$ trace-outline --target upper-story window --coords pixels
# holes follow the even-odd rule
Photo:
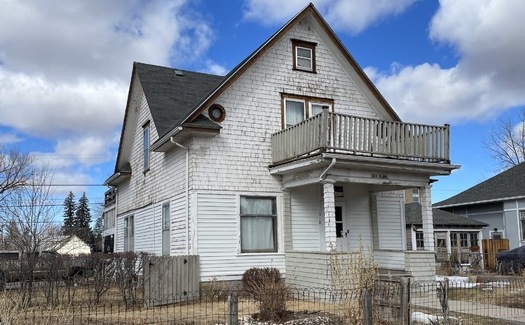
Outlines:
[[[330,99],[323,99],[308,97],[304,97],[287,95],[283,95],[283,110],[284,108],[283,117],[283,128],[287,128],[294,125],[299,123],[308,118],[316,115],[321,113],[324,106],[327,106],[330,112],[332,111],[333,103]]]
[[[293,59],[293,69],[298,70],[310,72],[316,72],[316,60],[315,51],[317,43],[315,43],[294,39],[292,39]]]
[[[521,210],[523,211],[520,211],[520,222],[522,235],[520,236],[522,237],[521,239],[525,241],[525,210]]]
[[[150,169],[150,125],[148,121],[147,123],[143,125],[143,171],[146,172]]]

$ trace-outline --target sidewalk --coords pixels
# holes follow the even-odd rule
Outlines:
[[[513,308],[488,304],[476,303],[464,301],[452,300],[448,300],[449,312],[457,312],[465,314],[475,315],[494,318],[508,321],[514,324],[525,324],[525,309]],[[435,309],[441,312],[441,305],[437,299],[433,299],[429,300],[428,297],[411,297],[411,307],[422,307]]]

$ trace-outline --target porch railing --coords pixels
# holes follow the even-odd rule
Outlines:
[[[272,152],[272,163],[275,164],[322,152],[327,152],[404,159],[423,162],[444,163],[449,163],[449,125],[437,126],[386,121],[375,119],[332,113],[324,109],[322,113],[293,126],[273,134],[271,138]]]

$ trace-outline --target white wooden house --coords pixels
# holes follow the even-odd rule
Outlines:
[[[236,280],[250,267],[278,267],[291,285],[319,287],[330,286],[329,255],[333,249],[356,249],[360,242],[371,249],[381,268],[409,273],[414,269],[427,269],[426,277],[434,273],[434,246],[429,178],[434,175],[448,175],[456,166],[449,164],[449,127],[403,123],[365,74],[311,3],[287,23],[227,75],[223,77],[139,63],[134,63],[115,172],[105,183],[117,189],[114,240],[116,251],[136,250],[168,255],[199,254],[201,279]],[[403,189],[419,188],[422,206],[422,228],[425,233],[425,251],[406,251]]]

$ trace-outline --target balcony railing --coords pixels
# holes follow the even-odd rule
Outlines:
[[[449,125],[437,126],[386,121],[333,113],[323,110],[323,112],[298,124],[280,131],[272,135],[271,141],[272,149],[272,163],[276,164],[323,152],[401,159],[423,162],[442,163],[450,163],[449,156]]]

